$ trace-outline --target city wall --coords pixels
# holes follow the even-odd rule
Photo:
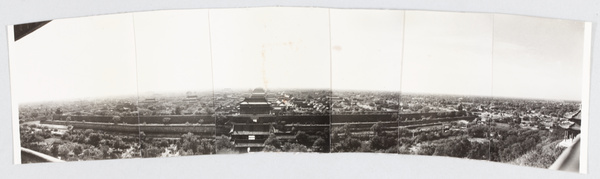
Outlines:
[[[258,117],[258,123],[275,123],[281,121],[285,121],[286,124],[295,124],[293,123],[302,124],[329,124],[330,120],[329,115],[297,115],[293,116],[262,116]],[[244,123],[252,121],[251,117],[245,116],[228,116],[229,120],[229,121],[239,123]]]
[[[90,129],[108,131],[114,132],[133,133],[137,133],[141,131],[145,133],[184,133],[191,132],[197,134],[208,134],[212,135],[215,131],[215,124],[201,125],[145,125],[117,124],[117,125],[110,123],[95,123],[72,121],[69,122],[65,121],[43,121],[42,124],[70,125],[77,129]]]
[[[147,124],[164,124],[163,119],[166,118],[170,118],[168,124],[184,124],[187,122],[192,124],[197,123],[202,119],[202,124],[215,124],[215,117],[208,115],[203,116],[197,115],[190,116],[174,115],[166,115],[164,116],[122,116],[119,123],[134,124],[143,124],[144,122]],[[102,123],[113,123],[113,116],[71,116],[71,121],[99,122]],[[62,120],[66,120],[66,115],[59,118]]]
[[[399,122],[399,126],[407,126],[423,124],[431,123],[444,122],[450,122],[454,121],[465,120],[469,122],[478,117],[475,116],[465,116],[461,117],[453,117],[439,118],[426,120],[408,121],[401,121]]]
[[[334,123],[350,123],[371,122],[378,122],[395,121],[397,120],[393,114],[353,114],[349,115],[332,115],[331,122]],[[419,120],[424,117],[438,120],[436,118],[450,117],[451,116],[444,112],[430,112],[428,113],[419,113],[399,114],[398,117],[402,121],[415,121]]]
[[[396,119],[392,117],[394,115],[388,114],[372,114],[368,115],[358,114],[352,114],[350,115],[332,115],[331,122],[334,123],[347,123],[368,122],[375,122],[396,121]]]

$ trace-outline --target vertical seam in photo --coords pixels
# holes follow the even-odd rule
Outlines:
[[[137,94],[136,97],[137,101],[136,102],[136,106],[139,106],[139,100],[140,96],[139,87],[138,65],[137,52],[137,42],[136,33],[135,18],[135,14],[133,13],[131,13],[132,25],[133,38],[134,46],[134,52],[135,66],[136,86],[136,90]],[[141,151],[142,149],[142,139],[140,133],[141,132],[140,119],[139,113],[137,114],[138,122],[138,135],[140,151],[140,158],[144,158]]]

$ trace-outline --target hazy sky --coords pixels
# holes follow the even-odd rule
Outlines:
[[[331,9],[331,20],[332,86],[332,90],[371,90],[394,91],[400,91],[401,73],[403,23],[404,11],[392,10],[345,10]]]
[[[246,89],[258,87],[269,88],[313,88],[330,89],[330,43],[328,9],[322,8],[273,8],[221,9],[210,10],[211,32],[214,68],[214,78],[215,90],[220,90],[224,88],[241,88]]]
[[[402,91],[423,93],[442,94],[477,95],[491,96],[492,88],[492,71],[492,14],[486,14],[419,11],[405,11],[405,30],[402,83]]]
[[[256,8],[158,11],[55,20],[16,42],[9,42],[12,90],[14,101],[25,102],[126,95],[149,92],[189,91],[234,88],[248,89],[257,87],[270,88],[301,88],[377,90],[410,92],[577,100],[581,99],[583,36],[583,22],[505,15],[422,11],[329,9],[323,8],[271,8]]]
[[[584,22],[540,18],[508,15],[495,15],[494,32],[494,61],[493,92],[494,96],[504,96],[534,98],[581,100],[582,80],[583,38]]]
[[[158,11],[138,13],[134,13],[136,47],[137,51],[137,60],[138,86],[140,94],[148,92],[165,92],[208,91],[212,91],[212,75],[208,19],[208,10],[178,10],[174,11]]]
[[[106,96],[121,95],[136,95],[136,69],[133,29],[131,14],[120,14],[116,15],[109,15],[55,20],[16,42],[10,42],[10,67],[13,99],[22,102],[26,102]]]

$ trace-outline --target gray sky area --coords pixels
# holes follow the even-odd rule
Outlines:
[[[583,22],[506,15],[421,11],[328,9],[324,8],[291,8],[272,7],[227,9],[159,11],[87,17],[55,20],[16,42],[9,42],[12,90],[14,101],[27,102],[137,94],[139,88],[139,94],[169,92],[205,91],[225,89],[282,88],[395,91],[423,93],[580,100],[582,82]]]
[[[247,9],[215,9],[210,11],[211,33],[213,53],[215,90],[220,90],[226,88],[241,88],[246,89],[258,87],[268,88],[311,88],[330,89],[331,80],[330,71],[330,46],[328,9],[320,8],[249,8]]]
[[[584,22],[530,17],[507,15],[495,15],[494,32],[494,67],[493,90],[494,96],[504,96],[529,98],[552,99],[581,100],[582,80],[583,38]]]
[[[406,13],[402,83],[402,92],[437,94],[450,94],[491,96],[492,88],[492,60],[492,29],[493,15],[489,14],[461,13],[424,11],[406,11]]]
[[[120,95],[137,95],[135,51],[132,18],[131,14],[119,14],[56,20],[51,22],[34,32],[16,42],[11,42],[9,47],[11,80],[13,100],[24,102],[46,101],[68,99],[74,99]]]
[[[392,91],[400,91],[402,55],[402,38],[404,11],[390,10],[346,10],[332,9],[330,13],[331,15],[331,34],[332,88],[335,94],[335,90],[369,90]]]
[[[134,13],[136,47],[137,51],[137,62],[138,86],[140,94],[168,92],[207,91],[212,91],[212,75],[208,19],[208,10],[177,10],[175,11],[162,11],[138,13]]]

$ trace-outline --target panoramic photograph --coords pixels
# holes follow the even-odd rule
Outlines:
[[[223,154],[265,153],[386,153],[390,155],[406,155],[449,157],[578,172],[586,150],[579,147],[587,119],[584,88],[590,82],[583,79],[590,62],[584,59],[585,22],[499,14],[422,11],[271,7],[260,8],[173,10],[141,12],[51,20],[10,26],[9,49],[13,119],[15,123],[15,163],[32,163]]]

